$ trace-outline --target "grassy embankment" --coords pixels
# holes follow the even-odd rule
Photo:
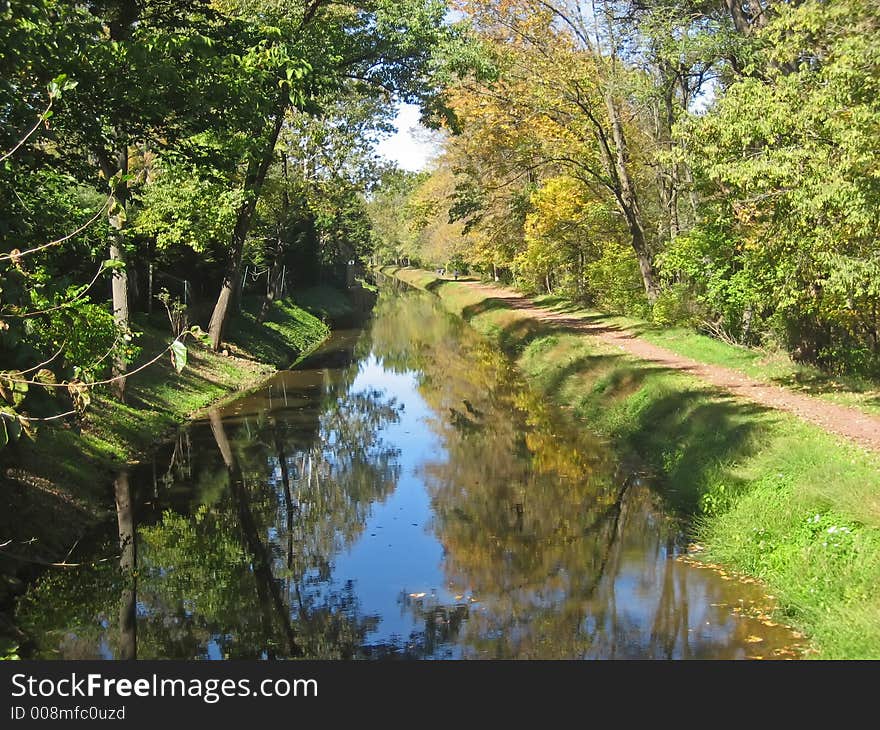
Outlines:
[[[175,373],[169,357],[129,378],[125,405],[114,400],[105,392],[97,390],[80,424],[74,427],[42,427],[35,441],[22,440],[3,455],[3,501],[11,507],[0,520],[1,536],[19,543],[36,538],[24,551],[32,559],[59,561],[88,527],[113,511],[112,478],[121,465],[141,459],[177,426],[205,407],[258,385],[276,370],[285,367],[321,343],[330,332],[325,321],[349,312],[345,294],[325,287],[297,293],[294,301],[275,302],[264,324],[256,321],[257,301],[248,301],[230,323],[226,354],[213,352],[193,339],[188,339],[188,363],[181,374]],[[142,350],[142,362],[168,346],[170,336],[161,314],[135,323],[143,333],[137,341]],[[0,573],[17,567],[9,560]],[[5,592],[0,584],[0,604]]]
[[[546,295],[534,297],[534,301],[541,306],[556,312],[576,315],[626,332],[676,353],[704,363],[722,366],[737,371],[762,382],[781,386],[871,414],[880,414],[880,388],[877,383],[855,376],[834,376],[808,365],[796,363],[783,351],[774,352],[731,345],[686,327],[664,327],[642,320],[590,310],[559,297]]]
[[[692,520],[694,537],[704,549],[700,557],[763,580],[777,600],[781,617],[807,634],[820,658],[880,658],[880,457],[786,414],[733,398],[684,373],[667,370],[629,356],[590,337],[532,318],[466,286],[423,271],[388,268],[383,271],[439,295],[444,305],[500,344],[539,389],[611,441],[622,452],[635,453],[661,476],[659,487],[671,507]],[[737,368],[765,379],[776,379],[785,368],[783,362],[763,373],[759,355],[682,331],[664,332],[655,327],[617,318],[616,323],[640,328],[646,339],[693,358]],[[837,399],[856,404],[867,390]],[[574,314],[616,320],[570,307]]]

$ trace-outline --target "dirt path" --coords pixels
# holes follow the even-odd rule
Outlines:
[[[791,413],[830,432],[846,438],[872,451],[880,452],[880,417],[869,415],[855,409],[820,400],[814,397],[793,392],[780,386],[764,383],[725,367],[703,363],[674,353],[607,324],[589,322],[574,316],[543,309],[527,298],[512,291],[476,282],[462,282],[468,286],[538,319],[583,332],[639,358],[669,368],[686,372],[733,394],[764,406]]]

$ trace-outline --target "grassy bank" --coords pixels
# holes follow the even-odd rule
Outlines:
[[[257,301],[247,301],[231,322],[225,352],[216,353],[190,339],[187,365],[180,375],[174,371],[169,356],[129,378],[125,405],[114,400],[106,392],[95,390],[92,403],[79,423],[41,429],[35,442],[23,439],[3,453],[2,488],[5,507],[0,515],[0,535],[23,556],[15,560],[0,555],[0,608],[20,586],[16,577],[45,561],[61,561],[90,526],[109,516],[113,509],[112,480],[121,465],[142,459],[177,426],[199,410],[257,384],[320,344],[331,331],[320,316],[348,310],[346,295],[335,290],[303,291],[302,300],[315,314],[289,300],[274,303],[264,323],[256,321]],[[136,322],[143,333],[138,340],[144,362],[168,346],[170,335],[159,316]]]
[[[701,362],[725,367],[766,383],[778,385],[871,414],[880,414],[880,389],[876,383],[856,376],[835,376],[808,365],[793,362],[786,352],[746,348],[704,335],[691,328],[681,327],[666,327],[642,320],[585,309],[559,297],[546,295],[533,298],[536,303],[550,310],[588,317],[591,321],[607,325],[633,335],[678,354]]]
[[[585,426],[606,436],[618,450],[635,454],[659,474],[658,486],[671,508],[691,519],[695,539],[704,547],[701,557],[763,580],[776,600],[781,618],[808,634],[819,658],[880,658],[880,458],[789,415],[735,399],[686,374],[641,361],[561,325],[539,321],[467,287],[423,271],[388,269],[384,270],[413,285],[437,293],[444,305],[500,344],[539,389],[559,405],[572,409]]]

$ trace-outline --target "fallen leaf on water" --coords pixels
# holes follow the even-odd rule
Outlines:
[[[753,643],[762,642],[763,638],[753,635],[751,635],[747,637],[746,641],[749,643]]]
[[[788,649],[778,649],[774,651],[774,655],[787,656],[796,656],[796,652]]]
[[[408,595],[413,598],[421,598],[423,597],[427,594],[423,592],[419,593],[412,593]]]

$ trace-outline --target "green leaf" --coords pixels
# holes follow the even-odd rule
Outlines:
[[[8,371],[0,377],[0,395],[14,406],[18,406],[26,397],[28,390],[28,383],[22,382],[23,376],[19,371]]]
[[[60,74],[47,84],[47,89],[51,99],[56,99],[61,97],[63,91],[67,91],[76,87],[78,82],[69,80],[68,79],[66,74]]]
[[[194,325],[190,328],[189,332],[200,341],[204,344],[210,346],[211,342],[210,334],[206,332],[198,325]]]
[[[171,345],[171,357],[172,363],[178,373],[181,373],[187,362],[187,348],[181,341],[175,340]]]

